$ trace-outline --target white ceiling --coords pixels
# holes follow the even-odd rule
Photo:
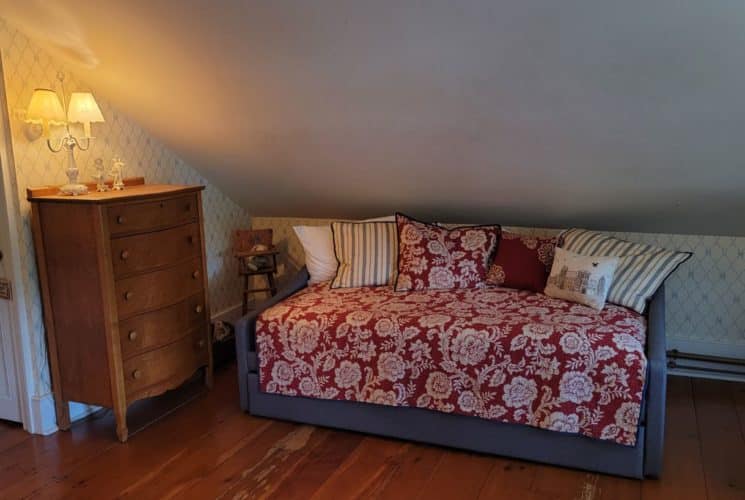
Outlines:
[[[1,0],[3,16],[65,58],[90,85],[139,122],[255,215],[367,217],[399,210],[441,220],[553,226],[578,225],[618,230],[745,235],[745,4],[740,0],[561,0],[315,0],[311,1],[101,0],[94,2]]]

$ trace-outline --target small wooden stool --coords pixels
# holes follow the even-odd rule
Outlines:
[[[248,310],[248,299],[251,294],[263,292],[269,292],[273,297],[277,292],[275,276],[277,269],[277,256],[279,252],[272,244],[273,229],[264,229],[260,230],[237,230],[234,235],[234,242],[233,255],[239,260],[239,276],[243,276],[243,291],[242,314],[246,314]],[[267,283],[267,287],[261,288],[249,288],[250,276],[265,276]],[[257,268],[252,264],[253,257],[266,257],[266,264]],[[257,246],[262,246],[267,249],[256,250]]]

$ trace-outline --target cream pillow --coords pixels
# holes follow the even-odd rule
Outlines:
[[[556,247],[551,271],[544,293],[548,296],[584,304],[599,310],[603,309],[619,261],[618,257],[585,256]]]
[[[294,226],[293,228],[304,250],[305,256],[305,264],[310,276],[308,283],[312,284],[332,280],[337,274],[338,263],[334,249],[333,233],[329,224],[320,226]],[[376,222],[380,221],[395,222],[395,215],[363,220],[362,222]]]
[[[328,224],[323,226],[294,226],[293,229],[298,237],[303,247],[305,255],[305,264],[310,276],[308,283],[312,284],[331,280],[335,277],[338,265],[334,251],[332,230]]]

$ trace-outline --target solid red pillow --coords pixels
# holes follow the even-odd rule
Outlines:
[[[488,272],[486,280],[488,284],[511,288],[543,292],[551,269],[556,243],[556,238],[539,238],[521,235],[507,232],[503,232],[498,248]]]

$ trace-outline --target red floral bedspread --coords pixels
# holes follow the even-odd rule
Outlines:
[[[423,408],[589,436],[626,445],[635,445],[646,367],[644,348],[646,325],[643,316],[621,306],[608,305],[601,311],[531,292],[492,288],[407,292],[394,292],[392,287],[358,288],[329,290],[323,282],[306,289],[262,313],[257,324],[257,342],[262,392]]]

